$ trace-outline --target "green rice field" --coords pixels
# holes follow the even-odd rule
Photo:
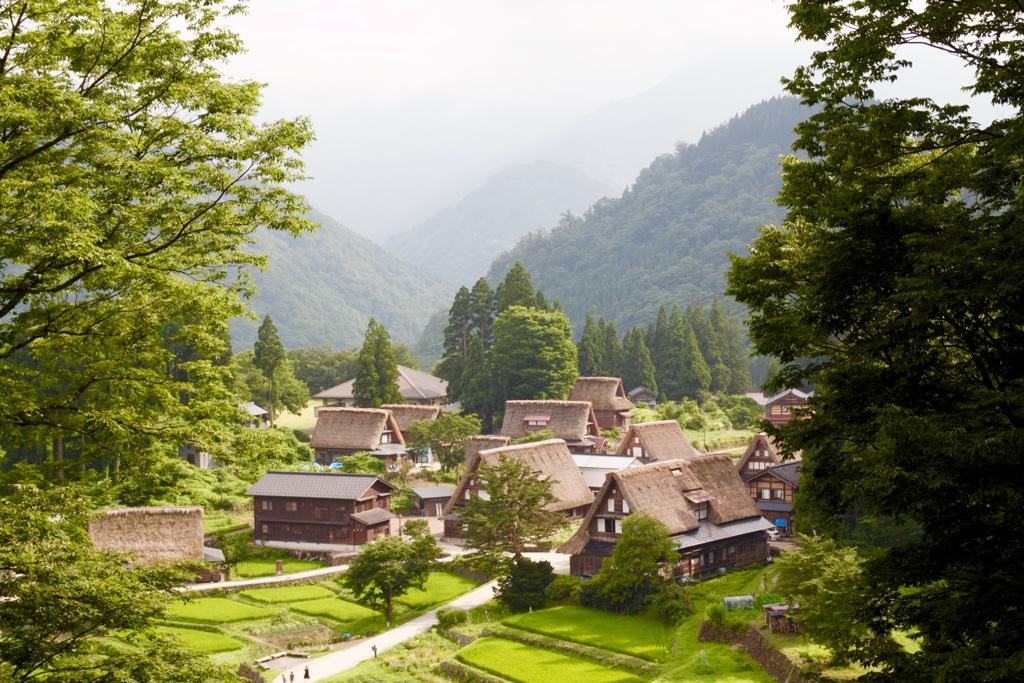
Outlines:
[[[249,600],[262,603],[273,604],[299,602],[331,598],[335,597],[335,593],[329,589],[322,586],[283,586],[281,587],[259,588],[240,591],[239,596]]]
[[[472,580],[444,572],[432,572],[429,577],[423,590],[413,589],[404,595],[395,599],[396,604],[403,606],[408,610],[417,610],[432,607],[439,604],[445,603],[475,588],[478,584]]]
[[[671,632],[659,621],[639,616],[628,616],[575,606],[562,606],[514,616],[504,620],[505,625],[551,637],[613,651],[652,661],[663,661],[671,642]]]
[[[276,575],[276,559],[252,559],[239,561],[231,570],[231,579],[239,579],[256,578]],[[324,562],[309,560],[303,560],[283,558],[283,573],[287,574],[325,567]]]
[[[337,597],[293,603],[290,608],[295,612],[317,617],[324,617],[343,624],[374,617],[379,616],[378,612],[354,603],[345,601],[338,598]]]
[[[187,603],[172,604],[167,611],[167,616],[172,619],[191,622],[209,624],[220,624],[268,618],[277,612],[273,609],[253,606],[233,600],[217,597],[194,599]]]
[[[486,636],[458,651],[456,658],[460,661],[517,683],[548,683],[553,680],[562,683],[642,683],[643,679],[628,673],[607,668],[583,659],[546,649]]]
[[[244,647],[243,643],[236,639],[224,634],[203,630],[166,626],[157,626],[157,631],[177,638],[188,648],[195,651],[210,654],[238,650]]]

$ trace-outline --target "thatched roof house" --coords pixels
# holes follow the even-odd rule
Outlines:
[[[379,407],[382,409],[390,411],[394,417],[400,431],[406,438],[408,427],[414,422],[422,420],[435,420],[443,413],[443,407],[439,405],[401,404],[386,404]]]
[[[494,435],[478,435],[469,437],[463,440],[465,451],[465,462],[469,462],[472,457],[483,451],[511,445],[512,439],[506,436]]]
[[[456,505],[466,500],[482,487],[475,482],[475,475],[482,463],[497,467],[502,457],[517,459],[527,463],[537,477],[552,482],[551,492],[558,500],[547,507],[550,511],[564,512],[570,516],[582,514],[593,500],[593,493],[587,485],[565,442],[559,438],[532,443],[506,446],[479,452],[467,457],[465,471],[443,512],[447,515],[453,512]]]
[[[598,425],[600,429],[623,428],[628,428],[634,404],[626,397],[621,380],[616,377],[578,377],[569,395],[569,401],[589,401],[592,405]]]
[[[426,405],[444,405],[447,401],[447,381],[438,378],[421,371],[398,365],[398,377],[396,381],[400,394],[406,403]],[[355,378],[315,394],[311,398],[322,400],[324,406],[336,406],[349,407],[354,406],[354,386]]]
[[[681,556],[672,569],[676,575],[694,575],[722,567],[764,560],[767,556],[767,538],[764,531],[771,526],[761,515],[735,470],[728,455],[722,454],[660,462],[610,473],[589,510],[580,529],[558,551],[571,554],[570,568],[574,575],[592,575],[597,573],[605,557],[609,556],[622,531],[621,520],[630,514],[642,512],[661,521],[668,529]]]
[[[403,437],[395,419],[390,411],[383,409],[351,408],[332,407],[320,409],[309,446],[315,451],[317,461],[325,465],[335,461],[342,456],[358,452],[371,452],[387,460],[405,451]]]
[[[651,462],[693,457],[701,454],[690,443],[678,422],[674,420],[665,420],[631,425],[616,449],[617,455],[632,455],[643,458]]]
[[[573,459],[591,490],[596,492],[600,490],[604,483],[607,474],[632,467],[638,467],[645,464],[640,457],[603,454],[572,454]]]
[[[546,400],[542,401],[520,400],[511,400],[506,402],[505,414],[502,423],[501,435],[514,439],[522,438],[533,432],[547,429],[551,431],[574,451],[591,452],[603,450],[604,441],[601,437],[592,405],[587,401],[566,401]]]
[[[89,522],[89,537],[97,547],[117,552],[133,554],[139,564],[154,564],[183,559],[200,561],[204,560],[203,508],[198,506],[168,506],[160,507],[129,508],[106,510],[100,518]]]

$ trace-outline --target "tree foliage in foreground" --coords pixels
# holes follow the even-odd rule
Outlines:
[[[673,565],[678,558],[678,553],[670,537],[667,527],[660,521],[646,514],[633,513],[622,520],[622,534],[613,549],[612,554],[602,565],[598,579],[600,584],[598,594],[611,609],[632,613],[641,611],[662,590],[665,580],[658,572],[663,565]]]
[[[254,82],[231,82],[221,77],[222,63],[244,49],[238,37],[223,27],[223,18],[238,8],[220,0],[201,3],[130,0],[114,3],[44,1],[4,4],[0,16],[0,101],[4,102],[0,133],[0,358],[0,436],[9,446],[75,437],[89,459],[154,436],[186,437],[202,418],[223,417],[232,409],[222,370],[212,359],[224,356],[226,321],[246,311],[239,295],[252,293],[245,269],[266,262],[246,249],[258,225],[298,235],[310,228],[302,199],[282,187],[302,175],[296,153],[313,137],[307,120],[256,123],[261,87]],[[175,362],[168,344],[197,350],[197,357],[167,370]],[[168,320],[180,321],[170,340],[159,334]]]
[[[1024,135],[1024,16],[1017,5],[993,3],[897,3],[805,0],[789,5],[793,23],[802,36],[825,44],[788,82],[788,89],[822,110],[798,128],[798,146],[810,160],[786,159],[781,203],[789,209],[783,225],[763,227],[748,257],[733,260],[730,293],[751,308],[750,333],[759,353],[778,358],[783,365],[773,388],[814,384],[813,415],[778,430],[786,449],[804,451],[799,511],[808,528],[839,533],[847,510],[860,509],[861,517],[917,526],[919,533],[867,557],[863,570],[873,595],[861,614],[851,615],[850,632],[874,626],[918,632],[921,651],[888,650],[853,641],[849,657],[879,668],[866,676],[878,680],[1018,681],[1024,678],[1024,546],[1020,542],[1020,511],[1024,509],[1024,260],[1017,257],[1024,239],[1021,140]],[[910,44],[952,55],[974,74],[970,92],[1003,106],[992,123],[975,121],[967,110],[921,97],[875,100],[875,84],[898,78]]]
[[[387,624],[393,625],[393,601],[413,588],[422,589],[439,555],[440,551],[424,520],[413,520],[405,523],[404,532],[410,539],[400,536],[390,536],[380,537],[365,545],[341,580],[343,584],[361,598],[384,608]]]
[[[464,460],[465,456],[464,438],[480,434],[481,422],[475,415],[465,415],[445,412],[433,420],[420,420],[412,423],[408,429],[411,444],[429,447],[442,466],[443,472],[452,469],[457,470]]]
[[[193,683],[209,683],[238,680],[231,672],[212,665],[206,656],[190,652],[154,633],[151,620],[160,618],[169,602],[182,599],[176,590],[188,573],[171,567],[123,566],[127,556],[95,548],[87,536],[88,503],[71,488],[39,490],[29,477],[0,501],[0,675],[4,681],[19,682],[43,679],[63,683],[85,683],[103,681]],[[102,646],[101,637],[115,634],[132,642],[138,649],[111,650]]]
[[[465,547],[475,552],[475,561],[488,570],[504,573],[510,560],[517,561],[527,547],[547,540],[568,524],[563,514],[546,510],[547,506],[557,501],[551,490],[552,480],[539,480],[528,464],[516,458],[501,454],[498,465],[492,466],[482,462],[472,477],[486,495],[473,495],[460,511],[460,523],[464,524]]]

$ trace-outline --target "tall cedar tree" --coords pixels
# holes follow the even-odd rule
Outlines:
[[[4,115],[0,162],[0,378],[0,437],[7,450],[74,436],[83,463],[121,451],[136,453],[157,435],[162,442],[183,442],[230,419],[235,408],[217,361],[227,350],[224,335],[229,319],[245,314],[244,295],[253,295],[248,269],[267,261],[248,247],[261,227],[299,235],[311,229],[303,199],[283,189],[303,175],[298,153],[313,137],[307,120],[259,122],[260,86],[254,82],[223,79],[224,64],[245,49],[240,39],[226,27],[226,17],[238,11],[237,3],[217,0],[202,3],[70,0],[6,4],[0,15],[0,94]],[[168,378],[174,347],[192,347],[198,353]],[[169,340],[160,334],[167,320],[180,321]]]
[[[602,356],[604,360],[602,371],[603,376],[617,377],[621,378],[623,374],[625,361],[623,348],[618,338],[618,333],[615,324],[610,320],[606,322],[603,317],[599,319],[598,330],[602,338]]]
[[[462,409],[465,413],[478,415],[482,422],[483,433],[490,433],[493,427],[496,396],[491,365],[486,358],[479,334],[474,333],[470,345],[470,352],[461,377],[460,383],[462,387],[461,400]]]
[[[512,306],[519,306],[531,308],[537,306],[537,299],[531,281],[530,274],[518,260],[506,275],[503,281],[498,287],[496,294],[497,301],[496,314],[500,314]]]
[[[797,0],[788,5],[794,29],[823,47],[787,83],[788,90],[821,109],[798,128],[800,157],[785,158],[781,202],[789,211],[782,226],[763,228],[748,257],[733,259],[729,292],[751,309],[750,334],[757,351],[784,364],[770,389],[814,385],[811,414],[774,431],[787,451],[803,450],[799,507],[803,520],[819,532],[844,533],[848,511],[859,509],[858,522],[892,520],[916,526],[919,533],[868,553],[863,568],[872,593],[850,620],[851,633],[866,627],[877,633],[911,631],[920,647],[914,651],[855,643],[849,656],[873,667],[872,680],[1020,681],[1024,676],[1024,552],[1019,525],[1024,504],[1024,282],[1021,141],[1024,137],[1024,15],[1016,3],[909,3]],[[905,98],[876,99],[874,85],[899,77],[900,61],[930,47],[968,67],[973,94],[1002,105],[992,122],[975,120],[966,108],[942,104],[912,92]]]
[[[261,372],[268,383],[269,388],[268,393],[269,409],[271,424],[273,428],[275,415],[274,404],[274,375],[285,358],[285,350],[279,338],[277,330],[269,314],[267,314],[259,327],[256,341],[254,345],[254,364]]]
[[[404,403],[404,399],[399,392],[397,381],[399,376],[396,362],[389,335],[384,327],[371,318],[357,361],[356,374],[353,389],[355,406],[377,408],[384,404]]]
[[[494,325],[495,340],[492,359],[497,391],[495,405],[499,410],[508,399],[544,399],[565,400],[577,376],[577,361],[576,346],[571,342],[572,330],[568,320],[563,313],[513,306],[497,316]]]
[[[480,278],[475,284],[470,293],[470,318],[473,331],[479,334],[480,340],[485,353],[490,351],[493,341],[492,325],[496,314],[497,300],[491,286],[485,278]]]
[[[684,324],[684,345],[682,350],[683,366],[683,374],[678,382],[684,398],[702,399],[709,389],[712,377],[710,370],[702,355],[694,332],[689,326]]]
[[[474,554],[472,559],[487,570],[503,574],[507,572],[511,562],[519,561],[526,548],[548,539],[567,525],[564,515],[545,509],[558,500],[551,491],[552,481],[539,479],[528,464],[519,459],[502,454],[496,467],[481,463],[473,479],[487,495],[472,495],[461,512],[460,522],[464,524],[466,545]]]
[[[629,391],[643,385],[657,396],[659,391],[655,375],[655,368],[651,360],[650,353],[646,345],[643,330],[637,327],[629,331],[624,338],[623,349],[624,357],[623,380],[626,390]]]
[[[577,345],[578,363],[578,371],[581,376],[600,376],[604,374],[603,344],[604,340],[599,336],[592,314],[588,312],[582,334]]]
[[[728,369],[728,379],[723,383],[724,392],[731,395],[742,394],[753,387],[749,367],[749,358],[745,348],[743,333],[738,322],[729,317],[719,300],[715,299],[709,309],[708,316],[721,358],[721,363]],[[712,386],[715,391],[723,390]]]
[[[681,400],[684,396],[684,389],[682,383],[685,374],[686,356],[687,327],[680,313],[678,305],[674,305],[671,314],[662,327],[662,317],[660,312],[655,332],[659,340],[659,359],[655,364],[657,376],[657,382],[663,397],[669,400]],[[663,331],[657,331],[663,327]]]
[[[473,327],[473,310],[470,290],[464,286],[457,291],[449,312],[448,323],[444,332],[444,353],[435,370],[437,376],[448,382],[447,394],[450,401],[459,401],[461,397],[460,378],[468,355],[469,343]]]

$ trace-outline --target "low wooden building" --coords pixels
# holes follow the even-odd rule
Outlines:
[[[701,454],[690,443],[677,420],[665,420],[631,425],[616,449],[616,455],[629,455],[642,458],[649,462],[694,457]]]
[[[651,409],[655,409],[657,402],[657,395],[645,386],[639,386],[628,392],[627,397],[636,405],[643,403]]]
[[[270,416],[269,412],[253,402],[240,403],[237,407],[242,410],[246,416],[246,426],[252,428],[264,428],[269,426],[270,422]]]
[[[789,389],[767,399],[762,419],[778,426],[788,423],[794,416],[792,411],[808,407],[809,394],[796,389]]]
[[[325,466],[340,460],[345,456],[360,452],[369,452],[382,459],[389,468],[406,452],[404,439],[394,417],[390,411],[382,409],[345,408],[336,407],[320,409],[310,443],[318,463]]]
[[[559,439],[563,440],[572,452],[587,453],[604,452],[604,440],[600,435],[596,417],[590,401],[522,400],[506,401],[506,407],[500,434],[513,440],[521,438],[538,431],[549,430]]]
[[[398,365],[398,376],[396,384],[405,404],[432,405],[445,405],[447,401],[447,381],[438,378],[421,371]],[[321,400],[324,407],[355,407],[354,388],[355,378],[315,394],[311,398]]]
[[[246,492],[254,501],[254,538],[271,546],[287,547],[291,544],[316,544],[346,546],[358,546],[390,533],[390,520],[395,517],[390,511],[390,498],[396,487],[374,475],[270,471]]]
[[[437,485],[439,486],[416,487],[412,488],[418,512],[422,516],[442,516],[445,507],[453,494],[453,488],[448,485]]]
[[[802,462],[796,459],[742,476],[750,495],[766,520],[770,521],[782,535],[791,536],[793,532],[793,509],[794,497],[799,487],[799,473]]]
[[[552,511],[562,513],[571,518],[582,516],[587,511],[594,497],[575,462],[565,442],[559,438],[543,441],[484,450],[467,457],[464,472],[443,512],[446,538],[461,538],[463,535],[457,509],[473,497],[480,495],[483,487],[475,478],[482,462],[492,467],[500,464],[501,457],[518,459],[528,464],[536,477],[552,482],[551,492],[557,500],[546,508]]]
[[[569,401],[589,401],[592,405],[599,429],[628,428],[634,405],[626,396],[620,379],[616,377],[578,377],[569,395]]]
[[[766,530],[772,528],[751,500],[728,455],[722,454],[659,462],[611,473],[596,496],[580,528],[558,551],[570,554],[570,573],[576,576],[592,576],[598,574],[605,558],[610,555],[622,532],[622,519],[631,514],[642,512],[659,520],[666,525],[679,554],[666,569],[666,577],[693,577],[765,560],[769,557]]]

